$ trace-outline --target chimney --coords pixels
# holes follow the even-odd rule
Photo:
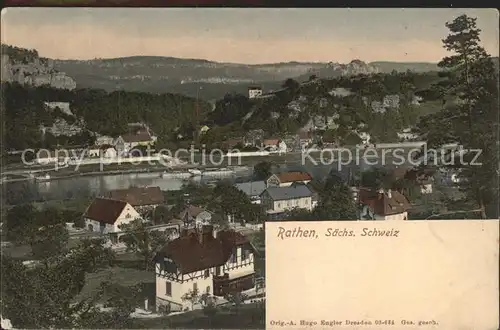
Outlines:
[[[200,243],[202,243],[214,238],[213,233],[213,226],[211,225],[203,225],[202,228],[201,234],[199,235],[200,239]]]

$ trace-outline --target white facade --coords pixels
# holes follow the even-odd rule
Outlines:
[[[85,228],[90,231],[99,233],[103,234],[112,233],[116,233],[121,231],[119,228],[120,225],[129,223],[137,219],[142,219],[140,215],[131,205],[127,203],[127,204],[122,211],[113,224],[101,222],[91,219],[85,217]]]
[[[214,276],[222,276],[225,274],[229,274],[229,280],[255,273],[254,266],[254,254],[249,250],[244,255],[242,246],[238,246],[235,252],[225,264],[186,274],[182,274],[179,272],[170,272],[166,271],[162,263],[156,263],[156,286],[157,308],[161,305],[170,305],[171,311],[185,310],[193,308],[190,301],[183,301],[182,297],[197,288],[200,296],[206,293],[210,295],[214,295]],[[165,262],[173,262],[171,259],[165,258]],[[199,304],[194,305],[196,308]]]
[[[110,136],[98,136],[96,139],[96,140],[95,144],[99,146],[104,145],[112,145],[114,142],[114,138]]]
[[[248,89],[249,97],[250,99],[258,97],[262,95],[262,90],[263,89],[255,87],[257,88],[250,88]]]
[[[287,151],[287,146],[285,142],[284,141],[280,141],[277,148],[278,153],[286,153]]]
[[[267,195],[268,194],[263,194],[261,203],[266,209],[267,213],[280,213],[285,212],[291,210],[295,208],[299,208],[308,210],[312,210],[313,208],[312,196],[291,199],[283,200],[274,200]]]
[[[373,219],[374,220],[382,220],[397,221],[401,221],[408,220],[408,214],[406,211],[401,213],[393,214],[389,215],[385,215],[375,214],[372,209],[371,211],[367,205],[364,205],[362,210],[361,213],[361,217],[363,220],[363,217],[369,214]]]

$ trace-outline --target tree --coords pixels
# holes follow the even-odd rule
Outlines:
[[[382,168],[373,167],[369,169],[361,172],[361,182],[360,182],[363,187],[368,188],[373,190],[386,189],[391,188],[393,183],[390,175],[388,171]]]
[[[336,173],[331,172],[325,181],[323,189],[320,192],[319,201],[317,206],[313,211],[313,215],[316,219],[323,220],[353,220],[357,219],[357,209],[353,199],[352,194],[349,188]]]
[[[73,259],[78,263],[84,265],[88,265],[85,271],[91,273],[96,271],[101,268],[111,266],[116,257],[115,252],[109,247],[105,247],[105,240],[100,238],[96,238],[92,239],[84,239],[80,241],[78,245],[70,250],[70,252],[73,256]]]
[[[225,295],[224,298],[235,307],[236,314],[237,313],[239,313],[239,310],[241,306],[249,297],[245,294],[239,291],[231,291]]]
[[[216,314],[217,314],[217,297],[209,294],[210,293],[206,293],[200,296],[200,303],[202,304],[203,310],[204,315],[208,317],[209,327],[210,327]]]
[[[439,164],[439,167],[458,169],[459,176],[463,179],[459,187],[465,194],[467,200],[473,201],[481,211],[482,218],[498,218],[498,145],[492,141],[498,141],[498,72],[495,68],[491,58],[480,44],[480,31],[477,27],[475,19],[462,14],[451,22],[447,22],[446,26],[449,30],[449,34],[443,41],[444,48],[455,54],[443,58],[438,65],[444,70],[441,74],[444,79],[439,85],[439,89],[443,94],[443,108],[437,113],[428,115],[421,120],[418,125],[419,131],[427,135],[427,149],[438,149],[445,143],[458,143],[465,150],[462,161],[455,159],[452,165]],[[482,152],[472,165],[477,153],[476,149]]]
[[[262,161],[264,162],[260,162],[255,165],[254,164],[253,172],[255,179],[260,180],[265,180],[271,176],[272,174],[272,169],[273,165],[272,163],[267,161]]]
[[[21,244],[26,243],[26,228],[29,227],[32,220],[35,217],[36,211],[32,204],[22,204],[20,205],[16,205],[12,208],[7,211],[5,227],[7,239],[17,244]]]
[[[167,243],[169,237],[166,233],[158,230],[148,230],[148,223],[143,221],[142,219],[137,219],[129,223],[120,225],[119,229],[125,233],[120,238],[120,240],[127,245],[127,251],[131,251],[137,254],[138,256],[143,258],[145,270],[149,270],[151,265],[151,261],[157,251]]]
[[[200,299],[199,289],[196,287],[190,290],[181,297],[181,300],[184,301],[191,303],[191,310],[193,310],[195,304],[199,303]]]

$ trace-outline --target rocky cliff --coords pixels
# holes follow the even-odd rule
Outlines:
[[[48,85],[54,88],[71,90],[76,88],[76,82],[70,77],[63,72],[58,71],[54,69],[52,60],[39,57],[35,50],[29,50],[5,45],[1,45],[1,82],[16,82],[24,85],[39,86]]]

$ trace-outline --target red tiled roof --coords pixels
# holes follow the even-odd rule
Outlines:
[[[202,230],[206,230],[206,234],[201,233],[194,231],[189,232],[167,243],[158,253],[157,258],[166,257],[171,258],[184,274],[222,265],[226,263],[230,257],[234,248],[239,245],[247,243],[248,239],[241,234],[236,232],[227,230],[218,232],[215,238],[213,235],[213,227],[207,226]]]
[[[267,146],[270,145],[278,145],[280,141],[280,139],[266,139],[263,141],[263,145]]]
[[[279,179],[281,183],[285,183],[299,181],[303,181],[312,180],[312,178],[310,174],[306,172],[294,171],[296,172],[285,172],[277,174],[276,175]]]
[[[374,212],[376,214],[384,216],[389,215],[402,213],[408,211],[411,207],[410,203],[405,196],[400,193],[396,191],[391,191],[391,197],[388,196],[388,193],[384,192],[384,193],[361,188],[359,192],[359,201],[363,204],[368,205]]]
[[[91,204],[87,209],[83,217],[93,220],[110,224],[114,224],[121,213],[128,203],[122,201],[105,198],[95,198]]]
[[[128,203],[133,206],[140,206],[155,205],[164,203],[164,196],[162,192],[159,187],[131,187],[133,188],[125,189],[115,190],[108,192],[107,197],[116,200],[124,201]]]

